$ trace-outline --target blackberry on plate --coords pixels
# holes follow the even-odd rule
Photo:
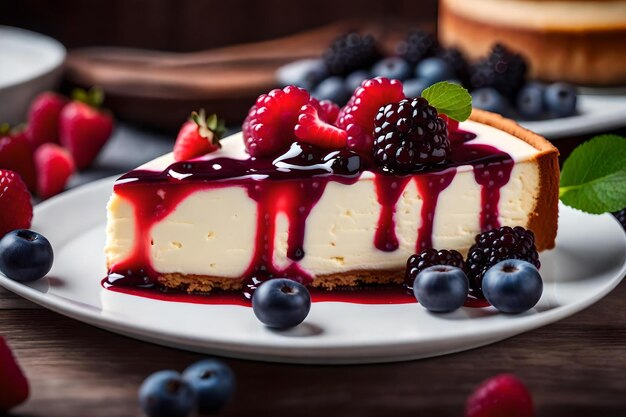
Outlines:
[[[525,60],[522,56],[511,51],[501,44],[497,43],[493,47],[489,56],[470,67],[470,81],[471,87],[475,89],[489,87],[494,88],[510,100],[514,99],[518,92],[524,84],[527,71],[527,64]]]
[[[379,167],[388,172],[394,172],[405,173],[414,172],[441,165],[445,162],[450,151],[450,145],[445,121],[439,117],[436,109],[429,105],[427,99],[421,98],[406,99],[385,105],[380,108],[375,118],[373,154],[375,160]]]
[[[323,59],[330,74],[344,76],[349,74],[359,69],[365,69],[370,67],[381,58],[381,54],[378,49],[375,39],[372,35],[361,35],[355,32],[351,32],[336,39],[323,54]]]
[[[462,255],[458,252],[454,250],[438,250],[431,248],[426,248],[416,254],[410,256],[407,261],[407,265],[405,275],[405,287],[408,289],[412,289],[414,281],[418,274],[428,267],[441,265],[457,267],[463,269],[464,267],[464,260]]]
[[[539,269],[540,265],[533,232],[522,227],[517,226],[513,228],[505,226],[476,235],[475,244],[470,247],[466,263],[466,271],[470,282],[470,286],[473,290],[480,291],[482,287],[482,280],[486,271],[499,262],[508,259],[517,259],[529,262]]]
[[[409,63],[414,65],[425,58],[435,55],[438,45],[436,38],[432,35],[421,30],[416,30],[409,33],[405,39],[397,44],[396,49],[397,54]]]

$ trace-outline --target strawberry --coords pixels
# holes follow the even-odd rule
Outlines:
[[[28,125],[26,134],[34,149],[44,143],[51,142],[58,143],[59,139],[59,125],[60,115],[63,108],[67,103],[67,98],[52,92],[44,92],[39,95],[31,102],[28,113]]]
[[[33,213],[32,210],[31,196],[20,176],[14,171],[0,169],[0,238],[10,231],[17,229],[26,229],[30,227]]]
[[[71,156],[68,151],[58,145],[50,143],[47,143],[40,146],[35,152],[34,158],[39,175],[38,176],[37,188],[39,196],[44,199],[51,197],[63,191],[70,177],[75,171],[75,166]]]
[[[207,118],[203,108],[198,112],[193,112],[190,118],[181,128],[176,139],[173,152],[175,161],[180,161],[194,158],[209,153],[213,152],[222,147],[219,141],[225,132],[224,121],[219,119],[214,113]]]
[[[98,109],[103,100],[103,94],[101,90],[93,88],[88,92],[77,90],[72,95],[76,98],[63,108],[60,115],[59,130],[59,137],[61,145],[67,149],[72,156],[76,166],[80,170],[87,168],[95,159],[101,149],[111,136],[113,125],[113,119],[111,115]]]
[[[321,120],[318,111],[313,104],[307,104],[301,108],[298,118],[298,122],[294,129],[295,135],[303,142],[315,145],[321,148],[332,149],[338,149],[346,147],[347,139],[347,132]]]
[[[465,417],[534,417],[535,413],[531,396],[525,385],[513,375],[509,374],[501,374],[487,380],[480,384],[472,395],[467,400],[465,412]]]
[[[2,124],[0,127],[0,169],[6,169],[18,172],[30,190],[35,190],[36,184],[36,175],[35,166],[33,160],[33,153],[32,148],[24,132],[17,130],[11,130],[8,124]]]
[[[277,155],[288,149],[295,139],[294,130],[302,106],[309,103],[310,95],[306,90],[293,86],[288,86],[283,89],[276,89],[258,97],[256,103],[250,110],[242,126],[244,140],[248,153],[254,157],[265,157]]]
[[[397,102],[405,98],[402,83],[397,80],[391,80],[386,78],[378,77],[373,79],[369,79],[362,82],[361,86],[356,89],[346,105],[341,109],[337,118],[336,126],[348,132],[348,147],[353,150],[367,156],[372,154],[374,122],[375,117],[382,106],[390,103]]]
[[[29,395],[29,384],[4,338],[0,337],[0,411],[7,411],[16,406],[25,402]]]

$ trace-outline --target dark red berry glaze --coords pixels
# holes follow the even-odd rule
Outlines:
[[[304,241],[307,217],[323,193],[328,182],[332,181],[347,185],[355,184],[364,170],[372,171],[381,212],[373,245],[381,251],[394,251],[399,245],[395,230],[395,218],[396,203],[411,179],[415,179],[423,202],[416,251],[432,246],[433,221],[439,194],[448,187],[460,165],[472,165],[480,177],[486,171],[498,179],[483,184],[481,217],[498,220],[497,204],[500,189],[508,180],[513,164],[510,156],[491,146],[466,143],[474,138],[473,134],[459,130],[450,134],[451,152],[444,170],[423,172],[417,175],[391,176],[367,164],[355,164],[344,159],[338,164],[329,159],[328,152],[321,153],[305,145],[299,154],[292,149],[277,159],[252,158],[243,160],[220,157],[205,161],[201,159],[175,163],[162,172],[133,171],[121,177],[115,184],[115,192],[133,204],[136,218],[135,247],[127,259],[112,266],[103,284],[108,289],[142,295],[154,291],[152,298],[212,304],[237,304],[231,295],[194,296],[170,292],[155,291],[157,273],[151,267],[150,254],[151,240],[150,231],[154,225],[172,212],[181,201],[196,191],[237,185],[245,188],[250,198],[258,204],[254,254],[244,275],[244,294],[248,299],[256,287],[265,280],[274,277],[288,277],[306,284],[313,278],[299,267],[298,261],[306,256]],[[349,291],[350,296],[340,295],[344,292],[320,293],[313,297],[314,301],[337,301],[336,297],[352,302],[368,304],[414,302],[400,286],[395,289],[365,296],[365,290]],[[287,256],[293,261],[285,268],[277,268],[273,263],[276,220],[278,212],[288,217],[289,229]],[[354,158],[349,155],[342,151],[341,158]]]

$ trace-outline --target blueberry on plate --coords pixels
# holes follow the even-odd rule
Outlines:
[[[329,74],[324,63],[321,59],[302,59],[290,63],[283,66],[278,69],[276,75],[278,82],[282,87],[290,85],[295,85],[310,90]]]
[[[184,417],[189,416],[196,407],[196,401],[197,397],[196,392],[189,382],[185,381],[178,372],[170,370],[163,370],[152,374],[145,379],[139,390],[139,399],[140,405],[144,413],[149,417]]]
[[[285,329],[294,327],[301,323],[307,316],[310,310],[311,304],[311,300],[310,295],[306,287],[295,281],[284,278],[278,278],[269,280],[260,285],[254,293],[252,300],[252,305],[254,313],[259,320],[269,327],[281,329]]]
[[[417,275],[413,284],[413,291],[417,301],[430,311],[440,313],[451,312],[461,307],[465,302],[467,298],[469,289],[469,282],[467,277],[461,268],[445,265],[437,265],[426,268]]]
[[[365,70],[358,70],[353,72],[346,77],[345,81],[345,85],[349,92],[352,93],[359,87],[364,80],[371,78],[371,74]]]
[[[524,312],[534,307],[539,300],[542,294],[543,286],[542,279],[536,267],[532,264],[525,261],[514,259],[500,261],[492,267],[485,273],[482,283],[482,291],[488,302],[498,310],[504,313],[515,314]]]
[[[397,79],[401,81],[407,79],[411,76],[412,68],[405,60],[399,57],[389,57],[377,62],[372,68],[371,72],[373,77],[383,77],[391,79]]]
[[[523,86],[517,96],[516,103],[516,108],[520,115],[527,119],[535,119],[540,117],[544,111],[544,101],[545,87],[539,83],[531,82]]]
[[[454,71],[449,64],[440,58],[432,57],[423,60],[417,64],[415,74],[417,78],[423,79],[432,84],[454,78]]]
[[[197,362],[188,367],[183,373],[182,378],[190,384],[197,394],[197,409],[200,414],[206,414],[215,413],[226,405],[233,396],[235,389],[235,377],[233,372],[230,367],[223,362],[215,359],[208,359]]]
[[[333,76],[325,79],[319,83],[319,84],[313,91],[312,95],[319,100],[329,100],[334,102],[339,105],[345,104],[349,98],[351,93],[347,89],[343,79],[337,76]]]
[[[403,89],[404,95],[408,98],[415,98],[420,97],[423,91],[424,90],[431,85],[428,81],[421,79],[408,79],[403,84]]]
[[[25,229],[19,229],[7,233],[0,241],[0,270],[10,279],[21,282],[29,282],[37,280],[45,276],[50,270],[52,266],[54,257],[53,250],[49,241],[42,235],[36,232]]]
[[[562,82],[558,82],[548,86],[546,89],[544,98],[546,107],[550,113],[556,117],[566,117],[574,115],[576,113],[577,99],[577,95],[576,88],[570,84]]]
[[[472,98],[472,105],[477,108],[492,112],[503,114],[507,114],[509,111],[509,105],[507,99],[498,91],[492,88],[482,88],[474,90],[471,94]]]

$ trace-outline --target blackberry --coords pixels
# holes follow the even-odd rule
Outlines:
[[[524,84],[527,71],[527,64],[525,60],[522,56],[511,51],[500,43],[494,45],[489,56],[470,67],[470,81],[471,87],[475,89],[488,87],[492,87],[512,101],[523,85]]]
[[[375,118],[373,154],[375,162],[384,170],[391,173],[397,172],[404,173],[420,171],[426,168],[431,168],[445,163],[450,150],[450,144],[445,121],[439,117],[436,109],[429,105],[427,99],[421,98],[406,99],[382,106]]]
[[[330,46],[323,54],[323,60],[330,74],[333,75],[345,76],[359,69],[369,69],[381,56],[377,45],[375,39],[372,35],[361,35],[355,32],[351,32],[334,40]]]
[[[625,231],[626,229],[626,208],[622,209],[622,210],[612,213],[621,224]]]
[[[405,39],[397,44],[396,49],[397,54],[410,64],[415,65],[424,58],[435,55],[438,48],[438,44],[436,39],[433,35],[420,30],[416,30],[409,33]]]
[[[463,54],[459,49],[455,48],[448,48],[439,52],[437,56],[449,65],[453,70],[456,76],[463,86],[469,86],[470,75],[469,77],[469,65]]]
[[[464,263],[463,256],[458,252],[454,250],[438,250],[431,248],[426,248],[420,252],[409,257],[407,261],[407,265],[405,275],[405,280],[404,285],[408,290],[412,290],[414,280],[421,271],[431,266],[444,265],[458,267],[462,269],[464,268]]]
[[[466,262],[466,270],[468,278],[470,282],[470,287],[480,293],[482,285],[482,280],[486,271],[498,262],[509,259],[517,259],[526,261],[539,268],[540,264],[538,257],[538,253],[535,246],[535,238],[533,232],[518,226],[513,228],[505,226],[476,235],[475,243],[469,250]]]

